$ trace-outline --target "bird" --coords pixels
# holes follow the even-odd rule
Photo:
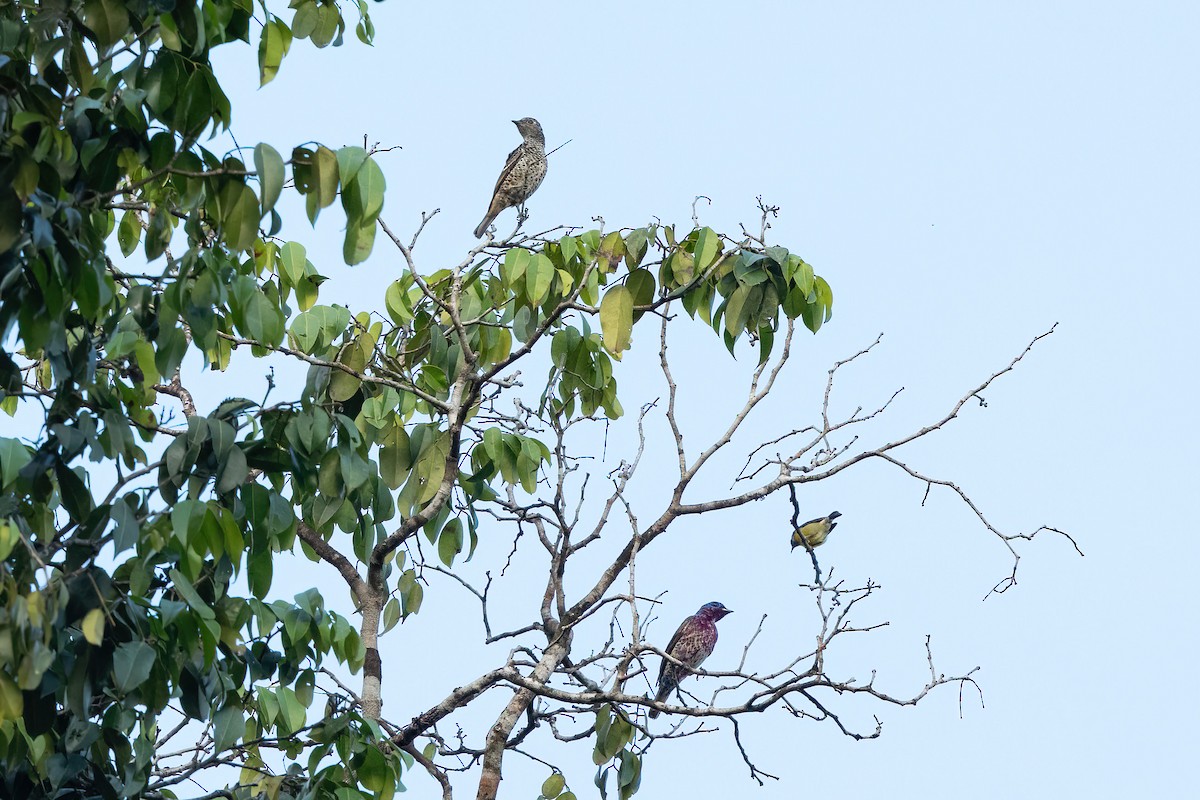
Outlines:
[[[474,231],[475,238],[481,238],[499,213],[510,207],[523,205],[539,186],[546,174],[547,166],[544,135],[540,123],[531,116],[513,121],[523,137],[523,142],[510,153],[496,183],[491,201],[486,214]]]
[[[807,544],[807,548],[814,548],[824,543],[837,524],[836,519],[841,516],[840,512],[834,511],[827,516],[807,521],[797,528],[791,535],[792,549]]]
[[[693,615],[686,618],[680,625],[665,648],[665,652],[681,662],[683,666],[664,658],[659,671],[655,701],[664,701],[678,685],[680,680],[702,664],[713,651],[718,638],[715,622],[733,612],[719,602],[708,602]],[[656,718],[660,713],[658,709],[650,709],[649,718]]]

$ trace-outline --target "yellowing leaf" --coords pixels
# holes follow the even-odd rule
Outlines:
[[[81,624],[81,629],[86,640],[93,645],[98,646],[102,643],[105,625],[105,616],[102,609],[97,608],[90,611],[86,614]]]
[[[0,670],[0,722],[14,720],[21,718],[23,713],[23,695],[16,683],[4,672]]]
[[[272,19],[264,25],[259,51],[260,86],[267,84],[274,78],[278,71],[284,57],[290,48],[292,37],[292,32],[282,20]]]
[[[611,288],[605,294],[601,302],[599,311],[604,345],[611,353],[619,358],[621,352],[629,347],[633,320],[633,295],[624,285]]]

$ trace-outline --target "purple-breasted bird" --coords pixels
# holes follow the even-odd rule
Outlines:
[[[690,669],[698,668],[713,651],[718,638],[716,622],[733,611],[718,602],[709,602],[683,621],[665,648],[665,652],[680,661],[684,667],[663,658],[659,673],[655,701],[664,701],[678,685],[680,680],[690,674]],[[656,718],[660,713],[658,709],[650,709],[649,718]]]

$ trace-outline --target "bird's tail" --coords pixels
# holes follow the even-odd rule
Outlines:
[[[485,234],[489,225],[494,221],[501,211],[507,207],[501,192],[496,192],[493,196],[489,204],[488,210],[480,224],[475,228],[474,232],[475,238],[482,238]]]
[[[660,702],[666,700],[674,687],[674,683],[669,680],[664,680],[659,686],[655,695],[654,700]],[[652,708],[649,712],[648,716],[652,719],[657,718],[661,712],[657,709]]]
[[[476,238],[482,238],[485,234],[489,226],[494,220],[498,212],[494,212],[489,209],[489,211],[473,232]]]

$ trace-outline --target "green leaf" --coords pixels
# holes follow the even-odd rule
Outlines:
[[[0,487],[6,487],[14,481],[22,468],[29,463],[32,458],[26,446],[16,439],[8,438],[0,438]]]
[[[403,616],[406,617],[419,611],[423,601],[423,587],[415,578],[415,572],[410,569],[403,574],[398,584],[398,590],[400,590],[403,607]]]
[[[833,297],[832,290],[828,283],[822,278],[818,276],[814,278],[814,290],[817,296],[817,300],[822,306],[824,310],[824,322],[828,322],[832,317],[832,311]]]
[[[577,240],[575,237],[568,235],[559,240],[563,260],[567,265],[577,255],[579,248]]]
[[[284,328],[284,318],[278,307],[260,290],[256,287],[250,296],[243,313],[246,334],[250,338],[267,345],[277,345],[282,340]]]
[[[127,693],[148,679],[155,663],[156,655],[154,648],[145,642],[138,640],[125,643],[116,648],[113,657],[114,682],[119,691]]]
[[[340,36],[340,31],[345,27],[336,4],[321,4],[318,8],[318,16],[317,23],[309,38],[319,48],[323,48],[334,41],[335,36]]]
[[[136,499],[131,495],[113,503],[110,509],[110,517],[115,525],[112,538],[116,555],[136,545],[139,532],[139,527],[135,511]]]
[[[217,711],[213,717],[213,735],[215,752],[219,754],[244,737],[246,730],[246,722],[243,709],[237,705],[229,704]]]
[[[413,317],[413,312],[407,297],[407,290],[403,280],[396,280],[390,285],[385,294],[385,307],[390,318],[398,325],[406,325]]]
[[[312,186],[307,198],[306,208],[310,222],[315,223],[320,210],[330,205],[337,196],[339,177],[336,153],[323,145],[318,147],[312,157],[311,167],[312,171]]]
[[[267,550],[249,555],[247,559],[247,579],[252,595],[260,600],[265,597],[271,586],[273,577],[273,554]]]
[[[634,752],[627,750],[621,752],[621,761],[618,778],[620,800],[626,800],[636,793],[640,785],[641,773],[641,758]]]
[[[702,272],[711,266],[720,250],[720,236],[710,228],[704,227],[699,231],[693,251],[695,259],[695,269]]]
[[[554,334],[551,345],[551,354],[554,365],[561,369],[566,366],[568,358],[580,344],[582,337],[577,328],[572,327],[566,327]]]
[[[639,268],[632,270],[626,280],[625,285],[629,290],[632,296],[634,306],[648,306],[653,302],[655,290],[655,280],[651,272],[646,269]],[[635,323],[646,311],[635,311],[632,319]]]
[[[355,178],[359,170],[367,158],[367,152],[362,146],[347,146],[339,149],[336,154],[339,171],[343,186],[348,187]],[[343,192],[343,203],[346,202],[345,192]]]
[[[370,17],[364,16],[356,26],[356,34],[363,43],[372,46],[375,33],[373,22]]]
[[[402,443],[396,446],[386,445],[379,450],[379,466],[380,474],[387,486],[393,490],[397,489],[408,480],[412,464],[412,460],[407,441],[407,434],[404,434]],[[403,434],[403,428],[397,425],[396,430]]]
[[[801,290],[803,297],[813,290],[814,276],[812,267],[797,256],[793,254],[788,257],[788,265],[785,271],[785,277]]]
[[[338,402],[345,402],[355,395],[362,383],[361,379],[356,375],[337,368],[331,368],[329,383],[329,392],[330,398]],[[356,373],[362,374],[368,359],[367,344],[364,336],[342,347],[336,361]]]
[[[265,215],[273,209],[282,189],[285,179],[285,167],[282,157],[273,147],[266,143],[260,143],[254,149],[254,160],[260,187],[261,213]],[[303,248],[301,248],[301,267],[303,267]]]
[[[121,0],[87,0],[84,4],[84,20],[89,28],[95,33],[101,47],[106,49],[122,39],[130,30],[128,11]]]
[[[383,620],[383,632],[385,633],[391,630],[398,622],[400,618],[401,612],[400,604],[397,598],[393,597],[385,605],[382,616]]]
[[[122,253],[125,257],[129,257],[137,248],[140,241],[142,230],[137,213],[131,210],[126,212],[123,216],[117,232],[119,246]]]
[[[40,177],[40,171],[37,162],[30,158],[22,159],[12,180],[12,188],[20,199],[27,200],[37,188]]]
[[[447,567],[452,566],[455,556],[462,550],[463,540],[462,522],[456,518],[449,521],[442,530],[438,538],[438,546],[439,558]]]
[[[22,717],[24,709],[24,697],[16,682],[12,680],[5,671],[0,670],[0,722],[16,721]]]
[[[280,250],[279,262],[282,274],[287,283],[294,287],[298,285],[304,278],[306,274],[307,262],[306,250],[301,244],[294,242],[287,242]]]
[[[501,277],[508,286],[515,288],[523,278],[531,258],[530,252],[522,248],[511,248],[506,252],[504,260],[501,265]]]
[[[369,790],[377,794],[383,791],[390,778],[390,771],[382,754],[376,747],[369,746],[363,752],[363,760],[356,770],[360,783]]]
[[[315,29],[318,22],[318,4],[313,0],[304,0],[297,7],[292,23],[293,34],[297,38],[304,39],[309,37]]]
[[[613,231],[605,236],[596,255],[597,260],[598,272],[607,274],[614,272],[625,252],[625,243],[618,231]]]
[[[185,601],[202,619],[211,620],[216,619],[213,611],[199,595],[189,580],[178,570],[173,568],[168,573],[175,590]]]
[[[274,18],[264,25],[262,37],[260,43],[258,57],[260,72],[260,86],[264,86],[275,78],[284,57],[290,48],[292,33],[289,27],[281,20]]]
[[[81,524],[91,512],[93,508],[91,495],[84,483],[75,472],[62,461],[58,461],[55,465],[55,474],[58,482],[60,495],[64,506],[73,521]]]
[[[766,362],[770,355],[773,346],[774,336],[774,330],[768,325],[763,325],[759,330],[759,343],[760,353],[758,363],[760,367]]]
[[[621,352],[629,347],[633,320],[633,296],[627,287],[620,285],[611,288],[606,292],[601,302],[599,310],[604,346],[611,353],[619,358]]]
[[[634,730],[631,723],[619,712],[614,714],[611,724],[608,729],[604,742],[604,752],[610,758],[614,756],[631,741]]]
[[[288,734],[296,732],[304,726],[306,714],[303,706],[292,689],[288,687],[279,687],[275,693],[279,702],[281,720],[276,721]]]
[[[238,251],[250,250],[257,238],[258,226],[261,215],[257,198],[253,190],[246,184],[232,181],[222,193],[222,206],[224,210],[223,222],[225,239],[231,250]]]
[[[563,775],[556,771],[551,774],[543,783],[541,789],[541,794],[548,800],[553,800],[559,796],[565,787],[565,779]]]
[[[350,222],[347,226],[343,249],[343,260],[349,266],[353,266],[363,262],[370,256],[375,239],[377,224],[375,218],[358,224]]]
[[[102,643],[105,626],[105,615],[102,609],[97,608],[89,611],[84,617],[80,625],[82,633],[87,641],[94,646],[98,646]]]
[[[215,490],[218,495],[224,494],[236,488],[246,481],[249,476],[249,467],[244,452],[234,445],[228,452],[218,468]]]
[[[648,231],[643,227],[632,231],[625,239],[625,261],[628,268],[634,270],[639,267],[648,249]]]
[[[382,210],[386,183],[383,173],[378,164],[359,148],[355,148],[362,153],[362,160],[355,163],[342,155],[352,148],[343,148],[339,152],[339,167],[343,184],[342,200],[347,213],[351,218],[365,223],[376,219]]]
[[[370,473],[367,463],[358,453],[347,447],[343,446],[338,449],[341,473],[348,491],[355,491],[368,480]]]
[[[313,354],[320,346],[322,329],[319,321],[315,316],[306,312],[297,316],[292,325],[290,332],[299,350],[307,354]]]
[[[526,268],[526,294],[533,306],[540,306],[545,300],[551,287],[555,273],[555,267],[548,257],[542,253],[538,253],[529,262]]]
[[[742,284],[738,286],[730,296],[725,308],[725,327],[730,336],[737,337],[744,329],[748,313],[748,299],[754,287]]]
[[[596,712],[596,719],[594,725],[597,738],[597,747],[601,749],[603,744],[606,739],[613,720],[613,714],[610,706],[606,705],[602,705]],[[603,760],[607,761],[612,756],[608,756]]]

